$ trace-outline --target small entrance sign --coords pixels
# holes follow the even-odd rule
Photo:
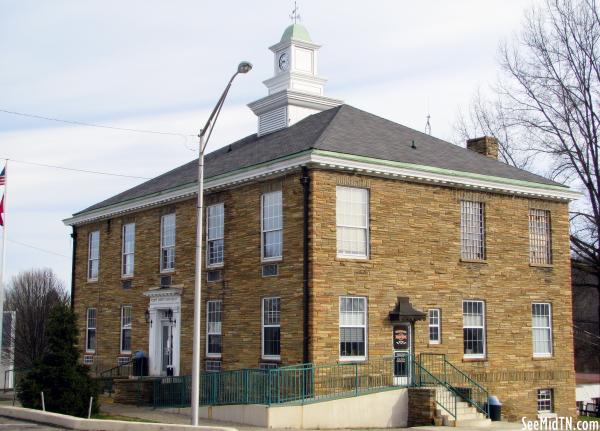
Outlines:
[[[408,325],[396,325],[393,329],[393,349],[398,350],[409,351],[409,342]]]

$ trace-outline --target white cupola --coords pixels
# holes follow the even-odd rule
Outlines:
[[[263,135],[289,126],[312,114],[340,105],[342,101],[323,96],[323,89],[326,79],[317,76],[317,55],[320,45],[313,43],[305,27],[298,23],[294,23],[285,29],[280,42],[268,48],[274,53],[274,76],[263,82],[268,90],[268,95],[248,105],[258,117],[258,136]]]

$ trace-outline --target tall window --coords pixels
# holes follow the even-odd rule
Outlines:
[[[262,318],[263,326],[262,330],[263,334],[262,339],[263,342],[262,357],[266,359],[280,359],[280,298],[263,298],[262,302],[263,306],[262,313]]]
[[[441,341],[440,318],[440,309],[429,309],[428,313],[429,335],[429,344],[439,344]]]
[[[130,353],[132,348],[132,306],[122,306],[121,311],[121,353]]]
[[[135,223],[129,223],[123,225],[122,240],[122,275],[126,277],[133,276],[134,272],[134,264],[135,242]]]
[[[174,269],[175,261],[175,245],[176,223],[175,213],[162,216],[161,221],[161,256],[160,267],[161,271],[170,271]]]
[[[218,300],[214,300],[212,301],[208,301],[207,306],[207,357],[220,357],[222,352],[222,301]]]
[[[553,389],[537,389],[537,407],[538,413],[549,413],[553,412]]]
[[[483,358],[485,355],[485,309],[483,301],[475,301],[469,300],[467,301],[463,301],[463,327],[464,349],[464,357]]]
[[[336,189],[336,218],[337,252],[338,256],[365,258],[368,256],[368,221],[369,217],[368,196],[368,189],[338,186]]]
[[[530,250],[530,263],[535,264],[552,264],[551,244],[550,211],[537,209],[529,209],[529,228]]]
[[[339,319],[340,333],[340,358],[343,360],[364,360],[366,357],[366,342],[367,316],[366,297],[340,297]]]
[[[207,207],[207,266],[215,266],[222,265],[224,261],[224,203],[212,205]]]
[[[548,303],[532,303],[532,328],[533,350],[533,356],[552,356],[552,334],[551,311],[551,305]]]
[[[94,352],[96,348],[96,308],[87,308],[86,331],[86,352]]]
[[[468,260],[485,260],[485,224],[484,220],[485,206],[483,202],[469,201],[462,200],[461,203],[461,258]]]
[[[282,208],[282,191],[274,191],[262,195],[262,256],[263,260],[275,260],[282,257],[282,229],[283,225]]]
[[[88,280],[93,281],[98,280],[99,266],[99,231],[94,231],[89,233],[88,242]]]

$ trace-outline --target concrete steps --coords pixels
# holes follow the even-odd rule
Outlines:
[[[461,427],[469,428],[478,427],[485,427],[491,425],[491,420],[468,403],[457,399],[456,402],[456,418],[454,418],[446,411],[438,406],[436,413],[438,420],[435,421],[436,425],[440,424],[444,426]],[[436,400],[443,405],[449,402],[453,405],[456,395],[441,385],[436,388]],[[454,406],[446,406],[450,408]]]

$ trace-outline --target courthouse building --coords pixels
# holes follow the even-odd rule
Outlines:
[[[203,362],[206,371],[273,367],[302,363],[366,362],[398,353],[445,353],[450,361],[502,400],[507,418],[553,411],[561,415],[575,415],[575,386],[570,279],[568,203],[579,196],[565,186],[498,161],[498,143],[491,137],[469,140],[465,149],[324,96],[325,79],[318,75],[318,48],[302,25],[288,26],[279,42],[272,46],[274,76],[264,82],[269,94],[248,105],[258,117],[258,131],[207,155],[206,162],[202,312]],[[80,347],[85,362],[102,370],[128,361],[136,350],[146,352],[150,375],[191,374],[195,250],[197,169],[195,160],[74,214],[64,222],[74,229],[73,301],[80,328]]]

